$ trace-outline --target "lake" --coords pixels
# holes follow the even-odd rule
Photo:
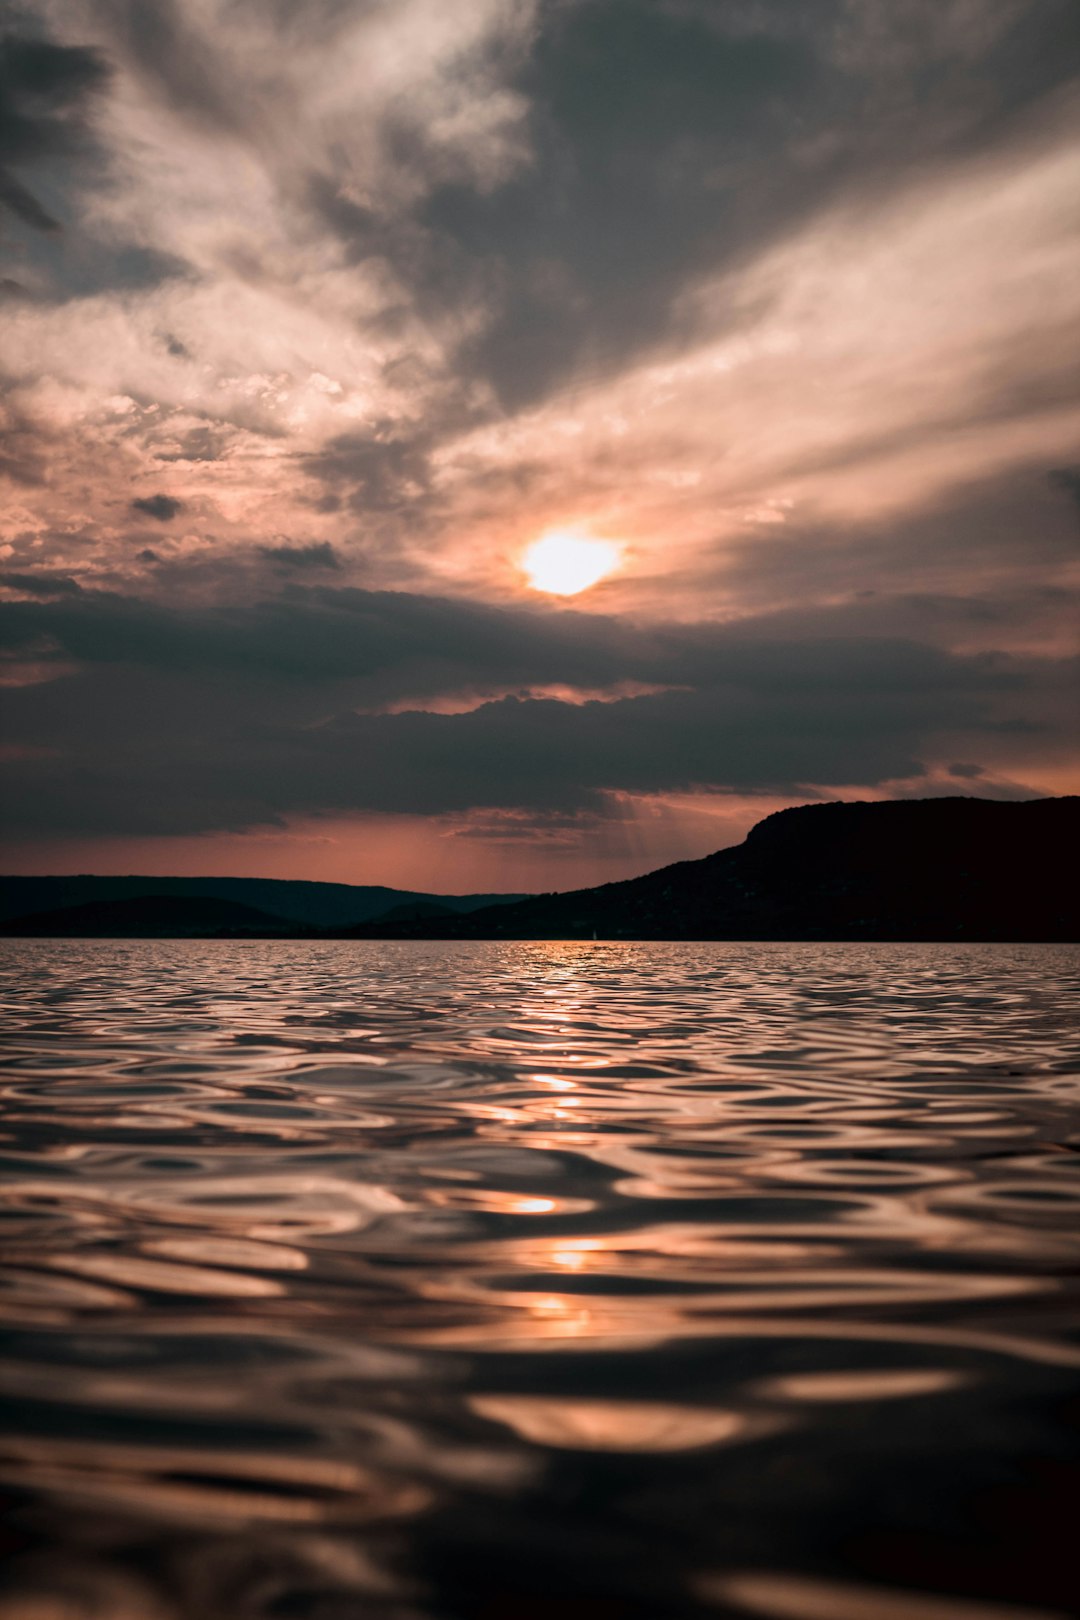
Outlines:
[[[1021,1620],[1068,1614],[1077,1596],[1075,1517],[1080,1496],[1080,951],[1058,946],[391,942],[4,941],[0,950],[8,1061],[3,1088],[3,1443],[5,1620],[668,1620],[719,1615],[801,1620]]]

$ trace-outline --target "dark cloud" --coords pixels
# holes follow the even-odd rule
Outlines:
[[[32,489],[44,485],[47,464],[49,432],[44,426],[13,405],[6,405],[0,399],[0,472],[18,485]]]
[[[237,564],[193,562],[171,565],[167,599],[97,590],[83,592],[78,600],[45,608],[28,602],[7,604],[0,612],[0,646],[15,649],[46,637],[67,659],[166,670],[204,669],[215,676],[244,671],[261,679],[348,685],[356,706],[375,707],[456,696],[521,693],[558,686],[596,692],[629,681],[660,687],[713,687],[751,675],[762,686],[789,682],[799,657],[798,680],[817,682],[829,668],[827,649],[842,649],[847,679],[879,683],[878,657],[906,684],[946,682],[954,666],[946,638],[917,634],[920,622],[932,632],[936,616],[951,627],[974,605],[965,598],[885,598],[871,606],[860,600],[785,610],[729,623],[644,623],[566,608],[505,607],[462,599],[291,581],[279,592],[260,590]],[[1002,682],[993,653],[972,661],[992,684]],[[983,625],[997,623],[997,602],[974,603]]]
[[[1050,475],[1052,485],[1064,492],[1074,504],[1080,514],[1080,464],[1056,469]]]
[[[259,554],[266,559],[278,570],[288,572],[307,572],[315,570],[340,570],[342,565],[336,549],[328,542],[314,542],[300,545],[285,544],[257,547]]]
[[[62,288],[56,288],[63,299],[78,300],[103,292],[135,293],[155,288],[168,281],[193,276],[191,264],[177,255],[140,245],[118,245],[84,235],[77,258],[69,257],[63,265]]]
[[[188,429],[179,435],[176,450],[161,449],[158,453],[158,459],[163,462],[217,462],[227,457],[232,434],[232,427],[218,423],[204,423],[197,427]],[[187,351],[183,350],[184,357],[190,358]],[[176,352],[170,344],[170,352]]]
[[[183,502],[164,493],[158,493],[147,497],[138,497],[131,501],[131,509],[163,523],[171,521],[183,510]]]
[[[56,45],[45,39],[10,32],[0,39],[0,151],[4,161],[0,171],[0,201],[25,224],[44,232],[59,230],[59,222],[17,172],[27,167],[33,169],[61,156],[68,159],[86,154],[90,140],[87,117],[94,96],[102,90],[109,77],[108,65],[97,50],[81,46]]]
[[[25,223],[41,231],[54,231],[60,229],[58,221],[51,216],[27,188],[8,171],[0,169],[0,203]]]
[[[489,379],[509,409],[537,400],[575,371],[606,369],[680,329],[679,293],[701,275],[731,269],[840,195],[872,191],[907,166],[913,174],[1005,137],[1009,127],[1074,72],[1080,52],[1076,6],[1067,0],[1021,9],[987,3],[974,23],[970,4],[946,0],[938,6],[825,0],[811,8],[774,4],[659,3],[655,0],[583,0],[551,9],[512,82],[528,98],[534,161],[500,188],[436,182],[409,223],[351,203],[325,175],[315,199],[324,219],[359,259],[377,253],[388,258],[421,307],[445,310],[481,292],[491,314],[481,329],[466,340],[458,362]],[[417,147],[412,163],[437,176],[437,163]]]
[[[603,366],[652,341],[668,326],[675,294],[705,263],[715,268],[761,235],[763,200],[775,189],[780,155],[798,124],[825,69],[811,42],[759,34],[723,34],[693,12],[678,13],[636,0],[591,0],[554,13],[517,78],[532,107],[532,135],[539,159],[512,183],[487,193],[462,185],[437,187],[421,214],[440,247],[437,261],[429,250],[424,296],[438,295],[437,262],[449,287],[457,281],[447,243],[463,251],[466,265],[487,260],[494,276],[493,319],[470,345],[466,360],[490,379],[509,408],[536,398],[578,365]]]
[[[0,611],[1,642],[10,654],[46,646],[74,675],[7,693],[5,733],[17,742],[31,736],[51,753],[12,770],[8,811],[14,825],[132,833],[206,831],[282,820],[298,813],[369,811],[439,814],[483,807],[533,813],[596,811],[609,791],[656,793],[711,788],[796,795],[816,784],[871,785],[916,776],[958,736],[987,749],[1049,733],[1070,673],[1065,665],[987,656],[960,657],[918,642],[823,634],[810,614],[798,635],[779,640],[769,620],[732,628],[714,625],[637,627],[584,614],[507,611],[443,599],[343,590],[317,590],[243,606],[170,608],[102,592],[46,603],[8,603]],[[462,714],[401,709],[400,699],[423,690],[523,691],[556,682],[596,688],[630,678],[667,688],[605,703],[503,695]],[[397,703],[394,712],[368,712],[379,697]]]
[[[306,682],[368,681],[372,703],[494,686],[503,690],[560,681],[590,688],[673,664],[661,641],[616,621],[572,612],[533,612],[415,594],[296,586],[286,594],[240,600],[241,580],[221,570],[207,580],[217,599],[214,605],[171,606],[155,600],[98,591],[63,612],[44,613],[25,602],[0,611],[0,646],[18,647],[46,636],[77,660],[181,670],[249,671],[267,679],[295,679]],[[182,589],[183,570],[172,583]]]
[[[244,127],[246,107],[234,81],[230,81],[228,64],[205,37],[200,38],[176,0],[90,0],[96,15],[108,26],[118,49],[123,52],[130,66],[146,79],[173,109],[201,127],[230,134]]]
[[[0,584],[36,598],[45,599],[81,595],[82,586],[72,577],[57,573],[29,573],[13,571],[0,572]]]
[[[313,477],[328,485],[337,500],[358,513],[416,513],[429,501],[431,482],[428,454],[433,439],[425,427],[408,436],[395,426],[387,423],[366,433],[351,433],[334,437],[318,452],[305,459],[305,470]]]
[[[1077,541],[1071,512],[1056,490],[1040,469],[1023,468],[926,497],[906,511],[854,522],[789,511],[782,521],[718,539],[712,560],[702,565],[699,577],[735,595],[745,610],[762,611],[778,603],[840,603],[839,614],[850,623],[855,610],[865,633],[914,634],[931,639],[965,639],[975,630],[1042,634],[1049,623],[1067,624],[1076,611],[1072,575]]]

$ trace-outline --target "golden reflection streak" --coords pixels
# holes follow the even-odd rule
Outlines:
[[[771,1620],[1068,1620],[1062,1613],[914,1591],[902,1591],[764,1571],[702,1576],[694,1583],[699,1596]]]
[[[477,1188],[470,1186],[425,1189],[424,1202],[439,1207],[483,1210],[510,1216],[549,1214],[583,1213],[593,1208],[592,1202],[586,1199],[534,1197],[511,1194],[494,1189]]]
[[[4,1443],[0,1450],[0,1479],[100,1505],[107,1502],[145,1512],[148,1507],[209,1524],[220,1518],[236,1521],[318,1522],[323,1521],[364,1522],[382,1518],[413,1515],[430,1505],[433,1493],[423,1487],[378,1476],[346,1464],[312,1459],[250,1456],[229,1452],[221,1460],[209,1452],[184,1452],[147,1448],[59,1443],[37,1439]],[[257,1489],[260,1481],[326,1493],[315,1497]],[[228,1479],[253,1481],[255,1489],[229,1488]],[[200,1476],[224,1476],[210,1484],[200,1483]]]
[[[972,1382],[971,1375],[955,1370],[927,1368],[831,1371],[787,1375],[764,1381],[754,1386],[753,1392],[761,1398],[816,1403],[840,1403],[909,1398],[942,1392]]]
[[[747,1439],[778,1426],[774,1418],[762,1420],[721,1409],[683,1406],[662,1403],[521,1395],[476,1395],[469,1398],[470,1409],[486,1419],[505,1425],[528,1442],[560,1449],[641,1453],[690,1450]]]
[[[62,1271],[69,1271],[134,1288],[166,1293],[199,1296],[265,1298],[281,1296],[285,1290],[281,1284],[269,1278],[253,1276],[244,1272],[228,1271],[120,1254],[79,1255],[46,1257],[43,1263]]]
[[[682,1339],[743,1339],[818,1340],[848,1344],[856,1342],[926,1346],[936,1353],[952,1350],[983,1352],[1040,1365],[1080,1369],[1080,1347],[1059,1340],[1035,1339],[1019,1335],[942,1327],[914,1328],[898,1323],[879,1325],[850,1318],[836,1323],[819,1323],[803,1317],[789,1322],[781,1317],[742,1317],[726,1323],[721,1314],[706,1322],[682,1319],[675,1311],[663,1313],[651,1309],[648,1329],[613,1313],[593,1312],[593,1343],[602,1342],[608,1349],[645,1350]],[[534,1352],[537,1337],[546,1338],[545,1351],[573,1349],[575,1344],[562,1342],[571,1336],[556,1332],[538,1333],[539,1321],[522,1314],[487,1317],[480,1323],[430,1326],[396,1332],[387,1342],[488,1350],[497,1345],[502,1353]]]
[[[191,1261],[212,1266],[293,1271],[306,1270],[310,1263],[309,1256],[302,1250],[281,1244],[261,1243],[240,1238],[202,1234],[190,1238],[182,1237],[147,1240],[139,1244],[141,1253],[170,1260]]]

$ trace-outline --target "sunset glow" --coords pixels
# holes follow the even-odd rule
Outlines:
[[[558,595],[576,595],[597,583],[617,567],[621,554],[620,548],[612,542],[592,539],[573,530],[558,529],[547,532],[532,544],[524,554],[523,567],[532,588],[543,593]]]
[[[0,174],[0,620],[6,858],[11,869],[256,875],[480,890],[559,889],[617,879],[735,842],[769,810],[815,798],[1026,797],[1075,791],[1080,779],[1069,694],[1076,648],[1080,294],[1076,168],[1080,101],[1068,92],[1075,0],[826,0],[814,7],[754,0],[434,0],[65,4],[28,0],[0,34],[0,100],[16,140]]]

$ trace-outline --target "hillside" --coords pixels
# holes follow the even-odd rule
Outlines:
[[[1069,940],[1078,938],[1080,797],[1010,802],[961,798],[863,803],[822,803],[781,811],[755,826],[742,845],[624,882],[562,894],[543,895],[468,916],[369,926],[355,933],[428,937],[788,939]]]
[[[260,878],[61,875],[57,876],[19,876],[0,876],[0,921],[57,908],[154,896],[221,899],[253,907],[271,915],[318,928],[347,926],[382,916],[393,908],[428,903],[453,912],[465,912],[523,898],[521,894],[437,895],[385,887]]]

